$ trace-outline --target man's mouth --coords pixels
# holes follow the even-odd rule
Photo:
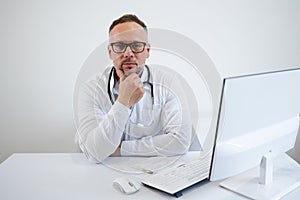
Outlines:
[[[126,72],[130,71],[138,66],[136,62],[126,62],[122,63],[121,67],[124,72]]]
[[[121,65],[124,67],[133,68],[131,67],[136,67],[137,65],[137,63],[133,62],[125,62]]]

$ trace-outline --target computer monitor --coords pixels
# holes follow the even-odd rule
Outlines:
[[[230,178],[220,183],[221,186],[253,199],[271,199],[283,196],[300,185],[300,168],[298,163],[286,155],[285,152],[294,147],[299,127],[300,103],[300,69],[288,70],[258,74],[236,77],[224,78],[222,93],[213,158],[210,176],[211,181]]]

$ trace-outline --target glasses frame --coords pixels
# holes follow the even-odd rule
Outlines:
[[[144,51],[145,49],[145,47],[147,43],[145,42],[140,42],[137,41],[129,43],[120,42],[116,42],[110,43],[110,45],[113,51],[114,52],[118,54],[124,53],[127,49],[128,45],[129,46],[132,52],[135,53],[140,53]],[[120,44],[125,45],[125,46],[124,50],[119,52],[115,51],[114,46],[116,44]],[[140,51],[134,51],[132,46],[135,44],[143,44],[143,49]]]

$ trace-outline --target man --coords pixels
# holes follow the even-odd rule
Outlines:
[[[168,71],[160,69],[156,67],[145,65],[146,59],[149,58],[150,48],[148,41],[148,33],[146,25],[134,15],[124,15],[112,23],[109,29],[109,40],[108,51],[110,59],[112,59],[114,66],[106,69],[102,75],[93,80],[86,82],[79,93],[78,116],[79,121],[78,136],[79,145],[82,150],[87,156],[89,160],[101,162],[106,158],[110,156],[169,156],[182,154],[186,152],[190,145],[192,130],[190,119],[186,107],[180,100],[176,92],[180,88],[175,77]]]

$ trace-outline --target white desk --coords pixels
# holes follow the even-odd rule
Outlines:
[[[142,186],[140,191],[131,195],[126,195],[115,190],[112,186],[112,182],[115,178],[126,175],[99,164],[92,164],[87,161],[83,154],[77,153],[73,154],[14,154],[0,165],[0,200],[13,200],[17,199],[24,200],[53,200],[68,199],[77,200],[122,199],[177,199],[177,198],[156,190]],[[203,181],[184,191],[182,196],[178,199],[196,199],[207,200],[205,199],[244,200],[246,199],[220,187],[217,182]],[[300,195],[300,188],[284,197],[284,200],[299,199]]]

